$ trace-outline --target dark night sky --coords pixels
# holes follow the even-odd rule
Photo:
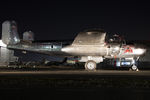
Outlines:
[[[126,38],[132,40],[132,39],[137,40],[150,40],[150,4],[149,2],[145,2],[142,0],[141,2],[135,1],[125,1],[123,2],[122,0],[118,1],[110,0],[111,1],[104,0],[106,1],[96,0],[84,0],[80,1],[74,0],[76,1],[70,0],[61,0],[57,1],[57,0],[53,1],[49,0],[49,2],[47,2],[29,1],[31,2],[19,0],[18,2],[13,0],[8,2],[7,1],[3,2],[0,3],[0,23],[1,23],[6,20],[15,20],[18,24],[19,31],[19,35],[22,35],[23,32],[28,30],[32,30],[35,34],[35,38],[38,40],[45,40],[68,39],[72,39],[76,36],[78,32],[83,31],[84,29],[97,27],[95,28],[102,28],[109,34],[113,34],[117,33],[118,34],[125,35]]]

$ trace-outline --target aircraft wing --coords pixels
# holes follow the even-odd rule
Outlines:
[[[65,53],[61,51],[62,46],[63,47],[62,43],[33,43],[23,42],[19,42],[21,43],[13,44],[8,44],[7,47],[8,49],[17,50],[28,51],[40,53],[50,55],[61,56],[65,56],[66,54]]]

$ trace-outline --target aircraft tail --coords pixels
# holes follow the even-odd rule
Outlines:
[[[7,45],[10,44],[15,44],[21,41],[20,40],[18,33],[17,25],[15,21],[5,21],[4,23],[3,21],[2,28],[2,42]]]
[[[11,44],[15,44],[19,42],[20,42],[20,41],[17,30],[17,25],[15,21],[5,21],[2,25],[2,40],[0,40],[0,66],[7,66],[11,63],[9,62],[13,62],[18,61],[18,57],[14,56],[14,51],[7,48],[7,45]]]

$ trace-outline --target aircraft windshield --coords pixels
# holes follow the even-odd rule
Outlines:
[[[114,34],[116,35],[114,35],[110,38],[108,38],[110,39],[106,41],[109,43],[119,43],[126,44],[126,43],[124,39],[125,38],[119,37],[121,36]]]

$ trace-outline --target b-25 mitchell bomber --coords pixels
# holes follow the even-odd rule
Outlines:
[[[76,58],[78,61],[79,62],[84,62],[85,64],[85,69],[89,71],[93,71],[96,70],[97,66],[97,64],[102,62],[106,59],[118,59],[119,61],[119,65],[125,64],[129,64],[132,70],[136,71],[138,70],[137,63],[138,60],[140,56],[142,56],[146,51],[147,50],[143,47],[133,45],[129,45],[124,42],[124,40],[121,40],[117,35],[112,39],[106,41],[106,32],[105,32],[101,30],[87,30],[79,33],[71,44],[67,45],[59,44],[54,45],[52,44],[43,44],[31,42],[27,42],[20,40],[14,22],[9,21],[5,21],[3,24],[2,29],[2,37],[1,46],[4,47],[5,47],[10,50],[16,50],[28,51],[46,54],[49,55],[61,56],[68,57]]]

